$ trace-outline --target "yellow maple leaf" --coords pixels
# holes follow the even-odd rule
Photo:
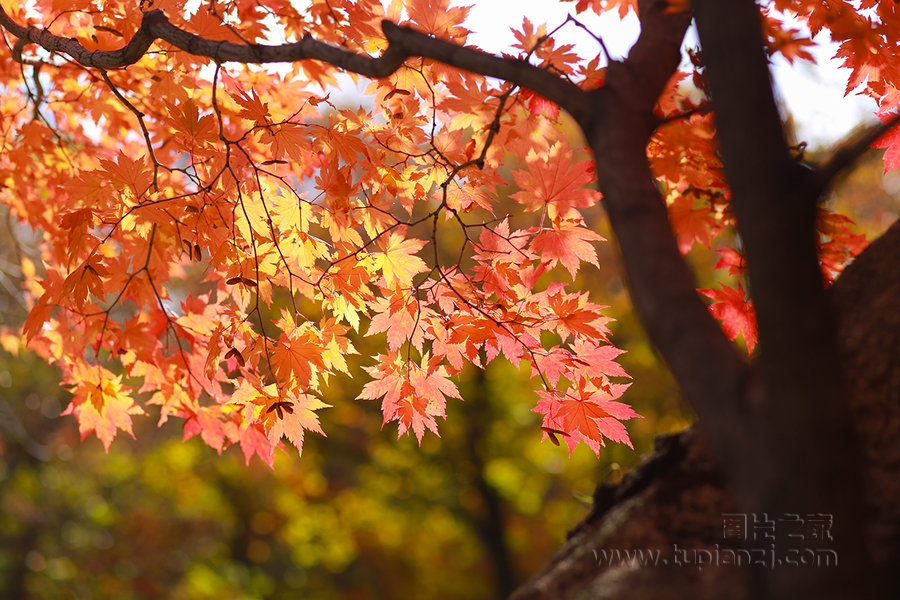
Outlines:
[[[381,269],[386,287],[403,288],[408,288],[412,286],[412,281],[414,276],[428,270],[426,263],[416,254],[426,245],[426,241],[413,238],[405,239],[405,228],[398,228],[390,233],[385,241],[383,237],[379,244],[384,253],[374,255],[377,267]]]

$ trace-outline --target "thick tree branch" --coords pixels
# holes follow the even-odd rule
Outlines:
[[[4,9],[0,6],[0,25],[20,40],[13,48],[13,58],[21,62],[21,54],[25,43],[36,43],[48,51],[66,54],[83,65],[105,69],[117,68],[135,63],[145,54],[155,39],[147,26],[149,13],[145,14],[142,26],[129,43],[121,49],[113,51],[90,51],[74,38],[65,38],[40,28],[22,26],[11,19]]]
[[[725,400],[742,396],[748,370],[711,316],[697,293],[693,276],[678,250],[668,218],[668,212],[656,186],[646,154],[646,144],[655,124],[653,108],[665,85],[679,64],[681,42],[690,19],[688,14],[665,14],[666,2],[651,0],[641,5],[642,33],[625,62],[610,65],[605,86],[591,94],[595,103],[594,120],[583,124],[596,157],[599,179],[606,209],[619,244],[633,302],[645,328],[677,379],[686,399],[698,413],[701,423],[727,466],[732,467],[747,459],[736,454],[736,449],[752,441],[739,412]]]
[[[420,56],[433,59],[448,65],[483,75],[502,79],[532,90],[559,105],[577,120],[585,118],[589,113],[586,93],[574,84],[543,69],[538,68],[523,60],[497,57],[478,50],[462,47],[450,42],[431,37],[406,27],[400,27],[388,21],[382,21],[382,28],[392,47],[399,46],[406,56]]]
[[[833,315],[823,290],[816,249],[815,218],[818,191],[809,171],[792,161],[770,84],[759,11],[753,0],[694,0],[693,5],[706,68],[732,202],[747,259],[751,292],[758,315],[761,371],[765,389],[753,406],[747,422],[759,441],[738,450],[749,454],[763,448],[778,460],[764,462],[757,473],[749,473],[753,489],[738,482],[745,510],[774,512],[820,512],[834,515],[837,541],[843,549],[841,574],[806,569],[788,576],[775,572],[772,594],[784,598],[800,591],[820,597],[846,597],[862,558],[860,533],[854,525],[861,513],[857,447],[851,430],[834,337]],[[838,574],[844,581],[827,581]]]
[[[830,156],[815,169],[814,176],[814,183],[820,195],[834,185],[835,179],[858,160],[876,142],[900,122],[900,113],[896,113],[886,120],[873,125],[853,133],[835,146]]]
[[[160,9],[146,12],[139,30],[126,46],[116,51],[90,51],[74,38],[65,38],[35,27],[22,27],[0,7],[0,25],[21,40],[37,44],[49,51],[66,54],[84,66],[105,69],[121,68],[136,63],[158,38],[192,55],[211,58],[219,63],[232,62],[251,64],[290,62],[312,59],[324,62],[347,71],[374,78],[384,78],[396,71],[410,57],[425,57],[471,72],[503,79],[534,91],[559,105],[576,118],[584,118],[587,105],[585,93],[574,84],[523,60],[499,57],[471,48],[467,48],[385,21],[381,25],[390,45],[380,58],[357,53],[316,40],[307,34],[300,42],[275,45],[233,43],[206,39],[173,25]],[[21,59],[21,44],[17,44],[17,59]]]

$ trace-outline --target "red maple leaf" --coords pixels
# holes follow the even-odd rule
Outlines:
[[[524,99],[530,113],[536,115],[544,115],[552,121],[557,121],[560,111],[560,107],[555,103],[539,95],[528,89],[523,89],[521,95]]]
[[[728,274],[733,276],[743,274],[746,269],[746,265],[742,254],[734,248],[727,247],[717,248],[717,252],[721,255],[713,269],[727,269]]]
[[[600,345],[592,340],[576,339],[573,345],[575,361],[583,365],[589,377],[595,377],[599,375],[604,375],[608,377],[630,377],[621,365],[614,359],[625,352],[611,345]]]
[[[262,423],[254,423],[239,432],[239,444],[244,455],[246,464],[248,465],[254,454],[258,455],[263,462],[270,467],[274,465],[274,460],[276,444],[272,443],[263,428]]]
[[[412,342],[415,347],[421,348],[424,331],[421,326],[423,306],[416,299],[414,295],[397,290],[388,298],[379,298],[372,305],[372,309],[375,313],[370,322],[367,334],[369,336],[386,331],[389,349],[395,351],[408,341]]]
[[[723,330],[729,339],[733,341],[741,334],[747,347],[748,354],[752,353],[757,343],[758,336],[755,312],[752,304],[747,298],[742,285],[738,283],[736,289],[724,285],[719,289],[705,289],[697,290],[714,300],[708,307],[711,314],[721,322]]]
[[[221,454],[225,444],[225,434],[222,418],[220,406],[210,406],[208,407],[200,407],[197,412],[189,416],[184,423],[183,436],[183,440],[187,440],[199,434],[204,442]]]
[[[883,158],[884,164],[884,172],[886,173],[900,166],[900,125],[896,125],[880,137],[872,146],[878,148],[886,148]],[[892,113],[879,113],[878,116],[881,121],[885,123],[896,116]]]

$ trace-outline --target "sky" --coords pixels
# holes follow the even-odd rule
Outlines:
[[[815,51],[817,65],[801,60],[792,65],[779,57],[772,66],[777,96],[792,114],[797,128],[798,140],[807,142],[811,147],[833,143],[846,135],[859,124],[874,122],[875,101],[870,98],[856,95],[844,96],[849,70],[839,68],[837,61],[830,60],[835,50],[827,35],[821,34],[814,41],[827,43]],[[546,23],[550,30],[564,22],[568,13],[574,10],[574,2],[561,2],[553,0],[470,0],[461,4],[473,4],[466,24],[474,33],[468,41],[487,51],[497,53],[510,49],[515,40],[509,27],[521,28],[523,16],[535,23]],[[598,16],[584,13],[578,19],[603,39],[611,54],[621,57],[625,55],[638,34],[638,20],[632,15],[623,22],[615,15]],[[578,27],[569,24],[555,36],[557,43],[569,42],[578,44],[586,56],[596,51],[597,43]],[[698,45],[693,32],[689,32],[687,44]]]

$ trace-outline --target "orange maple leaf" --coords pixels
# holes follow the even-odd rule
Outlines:
[[[702,201],[706,208],[695,208],[695,199],[693,195],[679,194],[669,203],[669,213],[670,221],[677,235],[678,246],[681,253],[686,254],[693,246],[695,242],[708,247],[712,238],[718,233],[721,227],[709,209],[708,202]]]
[[[412,0],[406,2],[406,9],[412,22],[425,32],[440,38],[447,39],[460,43],[464,42],[470,30],[461,26],[470,11],[470,7],[451,7],[449,0]]]
[[[513,171],[514,182],[522,190],[513,194],[511,198],[524,205],[526,211],[536,211],[546,208],[549,216],[554,223],[560,223],[565,219],[578,219],[580,215],[572,210],[596,205],[600,198],[598,191],[584,187],[594,181],[595,177],[593,162],[585,160],[575,163],[572,151],[567,147],[557,144],[550,149],[549,153],[545,156],[532,151],[526,157],[527,169]]]
[[[580,387],[577,397],[562,395],[556,391],[546,392],[539,392],[541,399],[532,411],[543,415],[542,428],[547,435],[548,430],[563,433],[571,453],[579,441],[585,442],[597,455],[607,439],[632,447],[627,431],[621,421],[640,417],[633,409],[624,403],[613,401],[609,392],[594,387],[587,383]],[[609,390],[619,394],[624,390],[620,388]]]
[[[556,320],[558,331],[564,340],[573,335],[596,339],[602,337],[601,327],[608,319],[602,316],[599,311],[605,308],[587,301],[587,293],[569,295],[559,291],[549,296],[548,304]]]
[[[321,370],[326,369],[322,357],[324,347],[318,335],[307,322],[289,332],[282,333],[279,338],[278,343],[272,351],[272,365],[275,375],[282,381],[288,383],[295,382],[305,389],[313,385],[313,377]]]
[[[134,194],[134,198],[142,196],[150,187],[153,182],[153,173],[148,161],[142,156],[138,158],[132,158],[121,150],[116,157],[115,161],[101,159],[100,163],[108,174],[110,179],[119,189],[128,188]]]
[[[582,261],[599,267],[596,251],[592,245],[591,241],[606,241],[599,234],[582,226],[572,225],[564,225],[558,228],[539,230],[530,243],[529,250],[539,255],[542,262],[551,268],[558,263],[563,265],[574,278]]]
[[[144,414],[143,409],[136,404],[122,383],[122,377],[113,375],[110,371],[100,366],[77,362],[71,368],[67,378],[71,382],[73,398],[62,414],[76,416],[82,440],[86,438],[89,433],[94,432],[101,441],[107,452],[119,429],[134,437],[131,416]]]
[[[436,416],[445,417],[446,396],[461,399],[456,385],[449,379],[445,368],[439,364],[431,361],[426,353],[420,365],[403,359],[397,354],[378,356],[379,364],[365,369],[375,379],[365,385],[359,396],[360,399],[382,399],[383,424],[393,421],[398,421],[398,438],[412,428],[420,444],[426,429],[438,434]]]

